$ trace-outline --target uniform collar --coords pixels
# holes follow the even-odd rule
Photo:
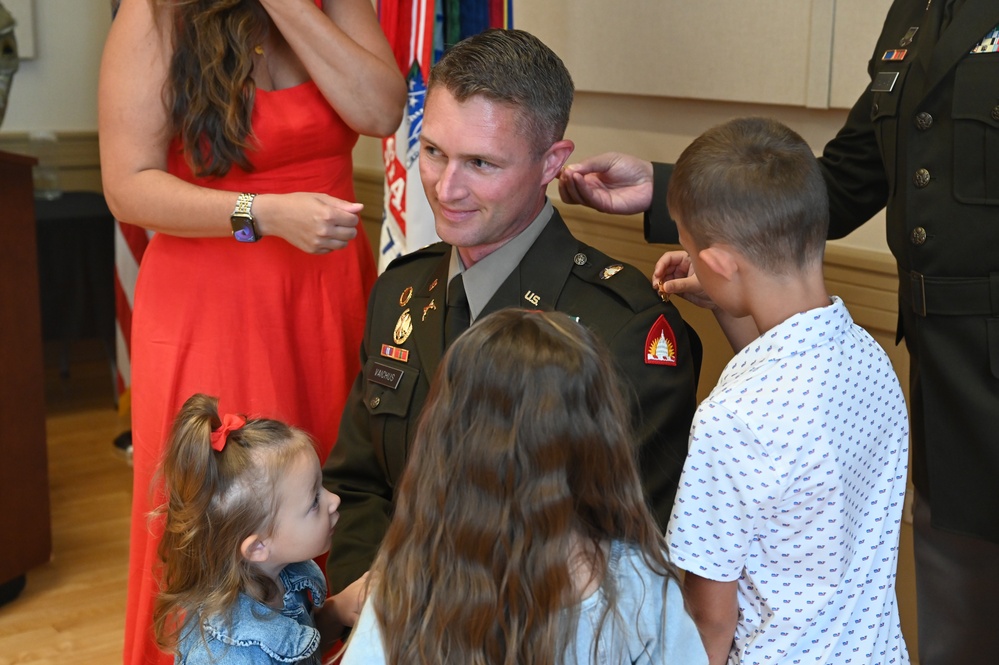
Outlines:
[[[546,227],[554,212],[554,207],[546,197],[545,204],[532,222],[519,234],[469,268],[465,268],[455,247],[452,248],[449,266],[448,285],[457,274],[462,274],[463,284],[467,295],[472,323],[476,320],[499,288],[523,260],[526,255]]]

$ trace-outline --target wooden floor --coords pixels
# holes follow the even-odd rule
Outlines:
[[[114,405],[109,365],[98,348],[74,348],[70,378],[60,378],[55,366],[53,349],[46,348],[46,386],[48,457],[50,477],[53,549],[51,562],[28,572],[26,588],[16,600],[0,607],[0,665],[103,665],[121,663],[128,552],[128,522],[131,499],[131,468],[113,450],[112,439],[127,427],[120,422]],[[2,534],[5,541],[12,534]]]

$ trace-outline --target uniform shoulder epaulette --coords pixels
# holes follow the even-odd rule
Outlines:
[[[390,262],[385,270],[388,271],[407,264],[422,258],[433,257],[439,257],[449,251],[450,247],[448,244],[441,241],[427,245],[411,252],[397,257]]]
[[[577,261],[572,272],[582,280],[613,293],[627,304],[635,313],[644,310],[662,301],[652,287],[650,281],[640,270],[629,264],[612,258],[590,246],[582,246],[578,255],[585,255],[585,262],[581,264]]]

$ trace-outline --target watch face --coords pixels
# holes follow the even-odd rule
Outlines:
[[[255,242],[257,238],[252,220],[245,218],[233,218],[232,222],[233,230],[233,235],[236,240],[240,242]]]
[[[256,240],[253,229],[246,225],[244,227],[234,232],[233,234],[236,240],[242,242],[252,242]]]

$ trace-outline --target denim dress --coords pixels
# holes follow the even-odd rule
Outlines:
[[[278,611],[241,593],[230,617],[217,614],[206,618],[199,615],[200,622],[188,621],[181,635],[175,665],[253,665],[275,664],[318,665],[322,662],[319,647],[320,636],[313,619],[313,611],[323,605],[327,591],[325,578],[317,563],[310,561],[290,564],[281,571],[280,578],[285,587],[284,608]]]

